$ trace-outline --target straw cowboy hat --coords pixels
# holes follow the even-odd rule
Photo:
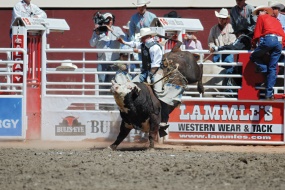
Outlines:
[[[150,3],[150,1],[144,0],[137,0],[137,1],[136,5],[134,2],[133,5],[137,7],[141,7],[145,5]]]
[[[228,10],[224,8],[223,7],[220,11],[220,12],[215,11],[215,13],[216,17],[221,18],[228,18],[229,16]]]
[[[124,29],[129,29],[129,27],[130,21],[128,21],[126,25],[122,26]]]
[[[140,34],[138,38],[141,38],[145,36],[152,35],[150,36],[155,36],[157,33],[153,31],[152,32],[150,28],[141,28],[140,30]]]
[[[266,10],[269,15],[272,15],[273,13],[273,9],[271,7],[263,5],[259,5],[261,6],[258,6],[253,10],[252,15],[257,15],[258,11],[265,10]]]
[[[277,1],[269,1],[268,4],[268,6],[272,8],[275,7],[280,8],[278,9],[283,10],[285,7],[282,3],[280,3]]]
[[[62,62],[60,66],[56,67],[56,70],[74,70],[78,68],[77,66],[71,63],[71,60],[63,60],[67,62]]]

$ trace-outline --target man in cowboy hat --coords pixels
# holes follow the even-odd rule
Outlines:
[[[218,19],[218,24],[214,25],[210,30],[210,32],[208,38],[208,44],[210,48],[210,49],[216,46],[221,46],[228,45],[232,43],[236,40],[236,37],[233,33],[232,35],[233,31],[232,25],[228,22],[229,17],[228,10],[224,8],[222,8],[219,12],[215,11],[215,14]],[[223,55],[222,56],[222,62],[226,62],[230,63],[234,61],[233,59],[233,55],[231,54],[225,54]],[[220,56],[221,55],[217,54],[213,56],[213,62],[217,62],[220,60]]]
[[[282,14],[281,11],[282,10],[285,8],[285,6],[281,3],[277,1],[269,1],[267,5],[273,9],[273,12],[272,16],[276,18],[281,24],[284,32],[285,32],[285,15]],[[284,62],[284,56],[283,53],[280,57],[278,62]],[[283,73],[284,67],[280,67],[279,70],[280,73]],[[285,48],[282,49],[285,50]]]
[[[129,28],[129,32],[132,40],[136,40],[135,39],[136,34],[140,33],[140,29],[143,28],[150,27],[150,25],[153,19],[156,18],[156,15],[148,11],[147,10],[147,4],[148,4],[151,2],[147,0],[137,0],[137,3],[133,3],[133,5],[137,7],[137,13],[131,16]]]
[[[160,99],[162,109],[161,110],[161,122],[160,126],[165,129],[170,125],[167,124],[169,117],[169,109],[167,103],[163,102],[159,97],[159,94],[163,94],[163,81],[158,81],[163,77],[162,62],[161,64],[163,54],[162,49],[162,47],[152,38],[157,34],[149,28],[141,28],[139,38],[141,42],[134,42],[136,41],[128,42],[124,41],[123,39],[119,39],[120,42],[129,46],[133,47],[135,52],[139,52],[138,51],[139,48],[141,50],[142,58],[142,67],[141,72],[139,78],[141,83],[142,82],[147,82],[147,78],[148,76],[153,84],[154,84],[153,89],[155,93],[158,97],[158,99]]]
[[[269,100],[273,100],[273,92],[274,94],[273,88],[276,82],[276,67],[281,54],[282,49],[285,45],[285,35],[281,25],[279,21],[275,18],[271,16],[273,13],[273,9],[268,6],[262,5],[254,8],[253,14],[258,16],[253,38],[252,41],[252,47],[255,48],[258,42],[258,46],[252,53],[250,57],[251,61],[256,64],[256,72],[260,72],[265,75],[266,79],[265,90],[265,99]],[[264,60],[264,57],[267,53],[269,56],[269,61],[267,64]],[[282,42],[279,41],[280,37],[282,37]]]
[[[256,22],[257,17],[251,14],[254,9],[254,7],[253,6],[248,4],[245,1],[247,0],[236,0],[236,5],[231,9],[230,14],[231,23],[234,30],[235,31],[239,30],[241,26],[242,27],[244,27],[241,29],[246,29],[253,32]]]
[[[218,19],[218,24],[217,24],[211,28],[208,38],[208,44],[210,48],[211,49],[215,49],[213,48],[218,47],[231,44],[232,43],[236,40],[236,36],[232,33],[234,32],[231,24],[228,22],[229,18],[229,14],[227,9],[226,8],[222,8],[219,12],[215,11],[215,14]],[[230,63],[234,62],[234,58],[233,54],[221,54],[223,55],[218,54],[214,54],[212,58],[213,62],[218,62],[220,61]],[[226,74],[232,74],[233,72],[233,66],[223,66],[226,70]],[[226,78],[225,77],[224,83],[226,83],[230,79]],[[228,91],[232,92],[232,89]]]
[[[139,52],[139,48],[142,55],[142,70],[140,76],[140,82],[147,82],[147,77],[150,77],[151,80],[155,80],[155,74],[162,75],[161,62],[163,54],[161,46],[156,42],[155,42],[153,38],[156,34],[156,33],[149,28],[142,28],[141,30],[140,28],[140,33],[139,38],[141,42],[134,42],[136,41],[127,42],[122,39],[119,39],[120,42],[134,48],[134,52]],[[157,89],[155,88],[159,86],[155,84],[154,89],[158,91],[162,91],[158,87]],[[154,82],[156,81],[151,81]]]
[[[281,3],[280,3],[277,1],[270,1],[267,3],[269,4],[267,5],[273,9],[273,14],[272,16],[276,18],[277,18],[278,22],[279,20],[281,24],[284,31],[285,31],[285,15],[284,15],[279,12],[285,8],[285,6]]]

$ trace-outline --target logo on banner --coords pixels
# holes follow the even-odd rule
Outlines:
[[[81,124],[78,120],[78,116],[77,118],[73,116],[68,116],[64,118],[63,118],[62,122],[58,125],[55,126],[55,136],[85,136],[86,134],[86,126]]]

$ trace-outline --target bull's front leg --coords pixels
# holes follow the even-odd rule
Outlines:
[[[125,127],[125,124],[127,124],[123,121],[122,120],[120,127],[120,131],[115,142],[111,145],[108,147],[112,149],[112,150],[116,150],[117,146],[126,138],[129,133],[130,133],[131,129]]]

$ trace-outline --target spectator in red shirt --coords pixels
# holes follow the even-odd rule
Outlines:
[[[282,48],[285,44],[285,36],[284,32],[280,23],[276,18],[272,17],[273,9],[270,7],[262,5],[255,8],[253,14],[258,16],[253,38],[252,41],[252,47],[256,49],[252,53],[250,57],[251,61],[256,64],[256,71],[262,73],[266,76],[265,89],[265,99],[272,100],[274,91],[273,90],[276,80],[276,67],[279,59],[281,55]],[[264,60],[264,56],[267,54],[269,57],[269,61],[267,64]]]

